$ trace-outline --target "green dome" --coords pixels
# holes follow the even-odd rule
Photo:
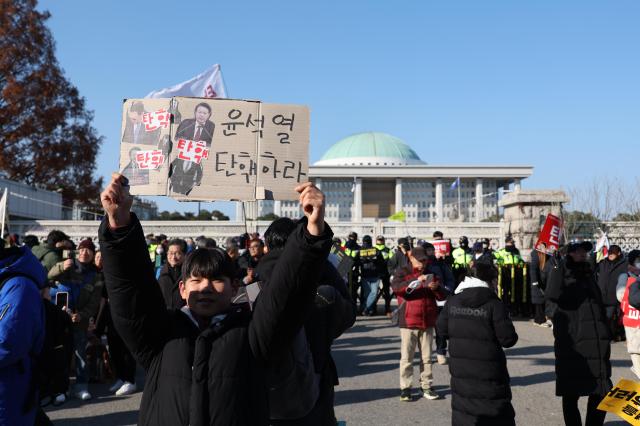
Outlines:
[[[372,132],[366,132],[353,135],[341,140],[333,145],[315,165],[318,166],[335,166],[352,165],[375,166],[387,166],[414,165],[425,164],[411,148],[400,139],[386,133]]]

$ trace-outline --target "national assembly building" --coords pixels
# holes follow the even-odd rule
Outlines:
[[[534,167],[518,165],[439,165],[425,163],[408,144],[395,137],[384,133],[369,132],[352,135],[334,144],[321,159],[308,168],[310,178],[326,195],[326,217],[328,222],[358,222],[374,220],[387,220],[392,216],[408,222],[480,222],[484,219],[496,217],[498,213],[498,201],[503,192],[520,188],[521,180],[531,176]],[[254,219],[271,213],[281,217],[300,218],[301,212],[298,201],[260,201],[246,212],[246,217]],[[237,217],[242,218],[242,208],[238,207]]]

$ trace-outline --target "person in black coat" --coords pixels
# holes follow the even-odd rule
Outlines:
[[[103,254],[104,272],[109,293],[112,319],[123,340],[147,373],[139,416],[139,425],[269,425],[268,391],[266,377],[266,364],[275,362],[281,348],[290,344],[301,329],[315,298],[318,281],[331,244],[332,232],[324,220],[324,196],[310,181],[296,187],[305,215],[289,238],[279,261],[272,272],[270,285],[261,292],[252,313],[231,305],[234,270],[232,261],[221,248],[197,250],[188,255],[183,265],[183,279],[179,288],[187,305],[180,310],[167,310],[154,276],[140,223],[136,216],[130,212],[132,201],[121,175],[114,174],[111,182],[100,197],[106,214],[99,231]]]
[[[354,324],[356,317],[356,307],[350,300],[346,284],[339,275],[335,267],[327,260],[322,270],[314,305],[310,311],[304,325],[286,356],[270,367],[270,392],[269,397],[272,425],[288,425],[313,426],[336,425],[334,409],[334,386],[338,384],[337,368],[331,355],[331,346],[334,340]],[[261,260],[257,268],[257,274],[260,278],[263,288],[270,285],[272,274],[283,253],[287,239],[296,226],[295,222],[288,218],[280,218],[273,222],[266,231],[264,237],[268,252]],[[303,360],[312,364],[302,371]]]
[[[556,394],[562,397],[564,419],[567,425],[582,425],[577,403],[580,396],[589,396],[586,420],[586,425],[602,425],[606,413],[597,409],[597,405],[611,388],[610,337],[600,291],[595,281],[594,275],[586,255],[593,248],[589,242],[569,244],[565,258],[560,260],[552,259],[554,263],[549,275],[546,291],[546,298],[557,305],[552,318],[553,324],[556,379]]]
[[[545,291],[548,274],[551,264],[547,255],[534,249],[532,249],[530,257],[531,302],[534,307],[534,320],[535,324],[545,327],[549,327],[545,313]]]
[[[627,272],[628,264],[626,259],[623,255],[620,247],[616,245],[610,245],[607,257],[598,263],[597,267],[598,285],[602,294],[603,303],[605,307],[606,316],[612,337],[618,341],[624,337],[624,328],[619,325],[619,320],[621,316],[620,308],[620,304],[617,299],[616,293],[618,278],[620,275]]]
[[[510,377],[507,369],[506,358],[502,348],[509,348],[516,344],[518,337],[505,306],[498,298],[494,289],[497,278],[497,270],[492,264],[478,263],[471,268],[471,276],[467,276],[457,287],[454,295],[449,298],[438,319],[437,324],[438,333],[449,340],[450,364],[452,399],[452,424],[457,426],[472,425],[500,426],[515,425],[515,413],[511,403]]]
[[[180,295],[179,284],[181,276],[181,269],[187,249],[187,245],[185,241],[181,239],[172,239],[167,246],[167,262],[162,268],[158,279],[158,283],[161,289],[167,308],[181,309],[185,304],[185,302]]]

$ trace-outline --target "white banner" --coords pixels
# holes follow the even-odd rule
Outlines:
[[[171,87],[151,92],[144,98],[168,98],[176,96],[212,98],[226,98],[226,91],[219,64],[215,64],[211,68],[187,81],[178,84]]]
[[[5,234],[5,223],[7,226],[8,231],[8,213],[7,209],[8,205],[8,188],[5,188],[4,192],[0,200],[0,239],[3,239]]]

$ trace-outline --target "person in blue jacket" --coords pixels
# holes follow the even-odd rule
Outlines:
[[[39,402],[37,391],[38,384],[33,361],[42,348],[45,335],[45,323],[44,310],[40,292],[46,281],[46,271],[27,246],[4,248],[0,241],[0,426],[11,425],[30,425],[34,424]]]

